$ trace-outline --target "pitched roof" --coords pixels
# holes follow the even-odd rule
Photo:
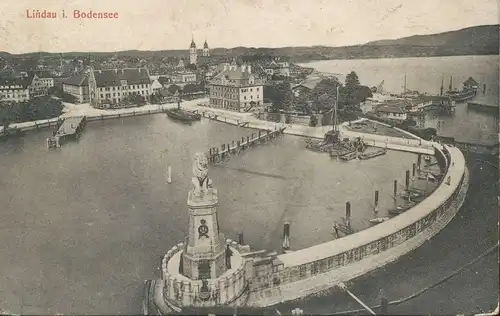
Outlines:
[[[391,113],[395,113],[402,114],[406,113],[403,108],[403,107],[395,105],[384,105],[379,107],[375,110],[378,112]]]
[[[4,78],[0,78],[0,86],[9,86],[8,90],[9,89],[11,89],[10,86],[20,85],[24,89],[25,89],[29,86],[29,82],[24,78],[16,77],[6,77]],[[7,88],[2,88],[5,89]]]
[[[323,80],[323,78],[313,78],[315,79],[310,79],[306,80],[293,88],[294,89],[300,87],[304,87],[310,90],[313,90],[316,86],[317,84]]]
[[[222,84],[222,77],[224,77],[228,85],[237,86],[242,86],[247,85],[250,78],[253,75],[247,71],[243,71],[240,67],[235,69],[228,69],[221,72],[212,79],[209,83],[216,84]],[[254,75],[255,80],[255,84],[259,84],[261,83]]]
[[[64,84],[76,86],[84,86],[88,85],[88,77],[84,75],[75,75],[65,80],[63,83]]]
[[[470,77],[462,84],[470,86],[477,86],[478,84],[478,82],[471,77]]]
[[[94,70],[93,73],[98,87],[113,86],[120,85],[121,80],[126,80],[128,85],[135,84],[151,84],[151,80],[148,72],[146,68],[125,68],[123,69],[97,70]]]

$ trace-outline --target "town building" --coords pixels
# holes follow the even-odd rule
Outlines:
[[[316,86],[316,85],[320,83],[325,78],[311,78],[305,80],[299,84],[298,84],[292,88],[292,91],[296,97],[303,96],[307,96]]]
[[[141,95],[147,100],[151,93],[151,84],[152,84],[147,68],[124,68],[122,69],[94,70],[90,72],[89,81],[89,95],[91,104],[95,105],[105,103],[110,103],[114,104],[119,103],[126,97],[131,94]]]
[[[29,82],[25,78],[15,77],[9,77],[7,78],[0,78],[0,101],[10,101],[19,102],[26,101],[30,99],[30,95]]]
[[[288,62],[281,62],[273,60],[268,64],[263,67],[264,68],[266,73],[270,76],[277,75],[275,76],[280,76],[289,77],[290,75],[290,66]]]
[[[159,82],[159,79],[155,79],[152,81],[151,88],[151,92],[154,93],[158,93],[163,89],[163,85]]]
[[[76,75],[66,79],[63,83],[63,92],[67,93],[75,97],[78,103],[85,103],[89,102],[89,83],[87,75]]]
[[[197,74],[194,72],[186,71],[182,71],[184,72],[179,72],[174,75],[174,82],[176,83],[183,84],[192,83],[196,83],[197,81]]]
[[[28,72],[27,75],[28,82],[30,83],[30,97],[36,97],[40,96],[47,95],[50,88],[54,86],[54,77],[48,72],[41,71],[39,72]]]
[[[210,98],[209,105],[211,107],[227,109],[240,112],[244,111],[247,112],[253,107],[263,105],[263,83],[251,73],[251,66],[247,65],[237,66],[231,66],[225,65],[225,69],[213,78],[209,83]]]
[[[464,90],[468,90],[477,89],[478,87],[478,82],[474,79],[471,77],[469,77],[463,84],[463,86]]]
[[[393,104],[389,105],[382,105],[376,108],[376,113],[383,118],[400,121],[404,121],[408,119],[407,113],[405,109],[405,105],[403,104],[399,105]]]

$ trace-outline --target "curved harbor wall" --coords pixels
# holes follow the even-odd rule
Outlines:
[[[436,190],[424,200],[402,214],[375,226],[348,236],[304,249],[277,256],[280,265],[273,268],[274,273],[268,277],[278,284],[271,292],[268,288],[269,284],[252,284],[253,293],[248,304],[258,306],[267,306],[290,300],[297,299],[329,289],[337,283],[348,281],[384,265],[415,249],[442,229],[454,216],[463,203],[468,187],[468,171],[466,167],[464,156],[458,148],[440,145],[433,142],[438,160],[445,170],[441,182]]]

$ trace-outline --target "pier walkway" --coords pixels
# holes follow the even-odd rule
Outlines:
[[[86,122],[86,116],[76,116],[74,117],[69,117],[62,120],[58,122],[58,128],[56,132],[54,132],[53,136],[46,139],[47,148],[57,148],[61,146],[61,140],[65,140],[67,138],[78,138],[84,127]]]
[[[264,130],[266,131],[259,130],[257,134],[253,133],[252,132],[251,136],[244,137],[240,140],[234,141],[230,144],[224,144],[219,147],[213,147],[209,149],[207,156],[210,163],[215,163],[223,161],[225,158],[230,157],[231,154],[236,154],[244,150],[257,145],[265,143],[283,134],[286,128],[282,127],[283,128],[277,128],[273,130]]]

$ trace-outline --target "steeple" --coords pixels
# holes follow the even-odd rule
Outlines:
[[[195,45],[193,34],[192,36],[192,40],[190,46],[190,48],[196,48],[196,43]]]
[[[211,56],[210,55],[210,52],[208,44],[206,38],[204,44],[203,49],[202,56],[207,57]]]

